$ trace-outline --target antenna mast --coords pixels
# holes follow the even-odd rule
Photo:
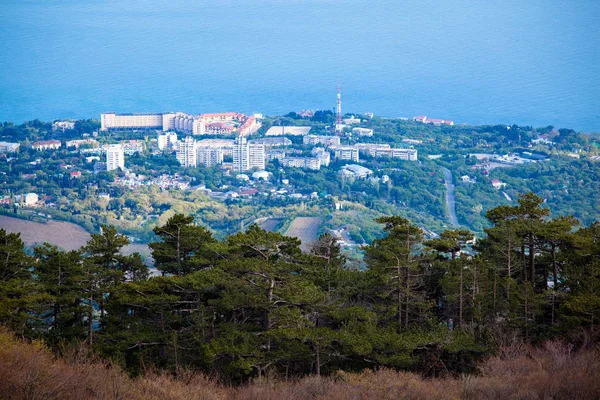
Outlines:
[[[341,99],[341,86],[339,81],[338,80],[337,90],[337,94],[336,115],[336,120],[335,131],[337,135],[342,135],[342,120]]]

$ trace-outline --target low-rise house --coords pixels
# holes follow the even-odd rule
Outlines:
[[[69,148],[73,148],[79,149],[79,147],[84,145],[88,145],[93,148],[96,148],[100,146],[98,141],[94,139],[88,138],[86,139],[80,139],[68,141],[66,143],[66,147]]]
[[[490,181],[492,185],[496,190],[498,190],[502,188],[506,187],[506,183],[499,181],[501,180],[494,179]]]

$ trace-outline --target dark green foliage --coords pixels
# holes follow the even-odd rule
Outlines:
[[[324,233],[308,254],[300,252],[299,240],[253,226],[217,242],[206,229],[193,225],[193,218],[177,214],[155,230],[161,241],[151,244],[157,264],[165,275],[151,278],[139,255],[124,257],[119,252],[129,240],[113,228],[104,226],[81,251],[64,252],[49,244],[35,248],[33,259],[25,253],[19,236],[0,230],[0,321],[24,336],[42,338],[56,350],[85,340],[97,351],[137,375],[149,367],[176,373],[184,367],[217,375],[231,384],[267,374],[287,377],[386,367],[419,371],[427,375],[473,372],[477,360],[516,338],[533,343],[577,329],[595,333],[600,315],[600,222],[574,231],[577,221],[570,217],[549,218],[540,198],[529,193],[519,197],[519,205],[498,207],[486,213],[492,225],[471,249],[473,235],[467,230],[447,230],[435,239],[424,241],[424,232],[405,217],[393,216],[376,219],[383,227],[381,237],[365,248],[367,271],[347,270],[336,237]]]

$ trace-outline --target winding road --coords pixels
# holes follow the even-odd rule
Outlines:
[[[454,186],[451,171],[444,167],[442,167],[443,172],[445,177],[446,195],[445,200],[446,198],[446,205],[451,225],[455,226],[459,226],[455,211],[455,203]]]

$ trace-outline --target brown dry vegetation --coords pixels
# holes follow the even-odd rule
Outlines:
[[[424,379],[415,374],[390,370],[368,371],[358,374],[340,372],[334,377],[308,377],[297,381],[275,382],[263,380],[239,387],[226,387],[203,375],[184,371],[177,378],[166,374],[147,373],[143,378],[131,379],[119,369],[101,361],[91,361],[80,353],[74,353],[64,359],[57,359],[40,343],[25,343],[3,330],[0,334],[0,399],[65,399],[208,399],[270,400],[321,399],[552,399],[600,399],[600,352],[596,349],[573,352],[570,347],[557,342],[550,342],[539,348],[527,346],[514,346],[503,349],[498,356],[490,358],[481,367],[480,376],[465,376],[461,378]]]

